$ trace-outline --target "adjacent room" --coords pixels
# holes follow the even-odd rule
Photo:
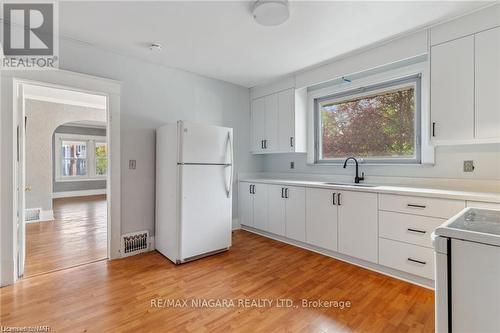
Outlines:
[[[31,3],[5,0],[0,5],[0,157],[0,332],[375,332],[500,333],[500,1],[337,1],[263,0],[237,1],[64,1],[42,0]]]
[[[25,241],[19,243],[25,250],[24,276],[26,277],[58,270],[107,258],[107,212],[106,189],[107,159],[106,116],[106,99],[102,97],[34,85],[23,85],[25,112],[25,188],[24,199]]]

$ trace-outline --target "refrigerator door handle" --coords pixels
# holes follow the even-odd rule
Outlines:
[[[233,149],[231,136],[231,132],[229,130],[227,138],[226,145],[228,145],[229,159],[229,164],[225,167],[229,167],[231,168],[230,175],[230,179],[229,183],[226,187],[227,198],[230,198],[231,193],[232,189],[233,179]]]

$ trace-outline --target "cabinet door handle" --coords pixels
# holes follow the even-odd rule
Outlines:
[[[252,194],[252,185],[249,185],[249,193]]]
[[[336,200],[335,199],[336,193],[333,193],[332,196],[332,201],[333,205],[336,205]]]
[[[261,149],[264,149],[264,140],[261,140]]]
[[[252,187],[252,194],[255,194],[255,185],[251,185]]]
[[[288,190],[290,189],[286,188],[285,189],[285,198],[289,198],[288,193],[289,193]]]
[[[267,146],[267,140],[268,139],[264,140],[264,149],[265,149],[269,148]]]
[[[432,122],[432,137],[435,137],[435,132],[436,122]]]
[[[290,137],[290,147],[294,147],[294,138],[292,137]]]
[[[284,198],[284,188],[281,188],[281,197]]]
[[[407,207],[412,208],[417,208],[422,209],[426,208],[426,205],[412,204],[407,204]]]
[[[407,258],[408,261],[416,263],[423,265],[426,265],[426,262],[421,260],[414,259],[409,257],[410,258]]]
[[[426,232],[427,231],[410,228],[407,228],[407,231],[410,232],[422,234],[425,234]]]
[[[337,196],[337,205],[340,206],[341,206],[341,193],[338,193]]]

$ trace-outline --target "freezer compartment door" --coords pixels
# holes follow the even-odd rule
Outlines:
[[[232,215],[232,193],[227,193],[230,167],[218,165],[181,165],[179,170],[181,175],[181,246],[180,250],[181,260],[230,247],[231,243]]]
[[[191,122],[179,122],[180,147],[179,152],[179,163],[190,164],[232,164],[232,143],[233,141],[231,128],[190,123]]]

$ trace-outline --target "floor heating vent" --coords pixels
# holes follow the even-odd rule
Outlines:
[[[122,256],[128,256],[133,255],[144,252],[147,252],[149,248],[149,235],[148,231],[141,231],[139,232],[135,232],[122,235]]]
[[[36,221],[40,220],[40,218],[41,208],[31,208],[25,210],[25,221],[27,222],[32,221]]]

